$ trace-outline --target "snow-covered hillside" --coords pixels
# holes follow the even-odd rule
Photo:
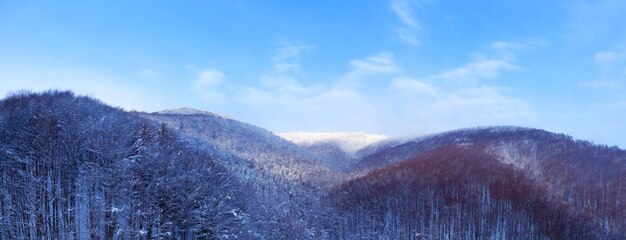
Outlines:
[[[273,174],[290,179],[312,180],[319,179],[318,175],[328,175],[328,169],[318,163],[316,159],[297,145],[275,135],[268,130],[232,119],[216,113],[188,108],[168,110],[148,114],[140,112],[139,116],[167,124],[172,129],[176,131],[193,146],[204,149],[210,149],[215,154],[221,155],[218,159],[222,159],[226,165],[240,168],[243,162]],[[325,181],[329,180],[328,176],[321,178]]]
[[[371,145],[389,139],[386,135],[368,134],[361,132],[288,132],[286,133],[279,133],[278,135],[294,143],[299,145],[328,167],[337,170],[343,170],[348,166],[354,163],[358,158],[357,153],[359,150]]]
[[[155,114],[164,114],[185,115],[206,115],[213,116],[225,119],[229,119],[233,120],[233,119],[225,115],[212,112],[203,110],[198,110],[198,109],[183,107],[185,108],[179,108],[163,110],[158,112],[155,112]]]
[[[362,133],[288,133],[278,136],[267,130],[210,112],[185,108],[152,113],[128,112],[105,105],[93,98],[76,96],[70,92],[49,91],[41,93],[25,93],[12,95],[0,101],[0,239],[512,239],[626,239],[626,188],[626,152],[616,147],[601,146],[564,135],[537,129],[515,127],[489,127],[462,129],[414,138],[400,139]]]
[[[277,135],[302,146],[312,145],[320,143],[333,143],[339,147],[342,150],[349,154],[354,154],[359,150],[364,147],[377,142],[387,139],[388,137],[384,135],[372,134],[368,134],[361,132],[288,132],[284,133],[280,133]]]

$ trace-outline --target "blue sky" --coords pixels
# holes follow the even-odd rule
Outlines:
[[[216,112],[278,132],[289,131],[361,131],[395,136],[416,135],[466,127],[492,125],[516,125],[541,128],[604,144],[626,146],[626,2],[617,0],[581,1],[513,1],[377,0],[349,1],[236,1],[217,0],[211,1],[0,1],[0,96],[21,89],[68,89],[98,98],[111,105],[142,111],[154,111],[178,107],[192,107]]]

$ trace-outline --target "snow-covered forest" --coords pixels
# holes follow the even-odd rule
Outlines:
[[[305,146],[290,142],[264,129],[208,112],[190,111],[170,111],[154,113],[129,112],[109,106],[95,99],[63,91],[47,91],[39,93],[23,92],[13,94],[0,101],[0,240],[9,239],[626,239],[626,152],[616,147],[601,146],[541,130],[512,127],[494,127],[459,130],[411,139],[382,139],[367,146],[347,152],[333,142],[306,142]]]

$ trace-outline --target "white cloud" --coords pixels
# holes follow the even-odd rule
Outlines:
[[[597,52],[593,55],[593,59],[596,65],[603,74],[607,75],[611,75],[619,74],[619,67],[626,67],[625,61],[626,59],[626,51],[614,50],[616,51],[601,51]],[[617,70],[617,72],[614,71]]]
[[[409,44],[412,45],[417,45],[419,44],[418,35],[421,29],[417,28],[405,27],[397,27],[396,30],[397,37],[404,42]]]
[[[444,116],[448,115],[445,120],[450,126],[465,127],[483,125],[505,124],[508,125],[525,125],[535,121],[535,116],[526,102],[520,99],[508,96],[503,93],[503,89],[486,86],[479,86],[481,87],[463,89],[451,93],[445,98],[433,105],[433,110],[440,113]]]
[[[546,42],[538,40],[530,40],[526,41],[496,41],[492,42],[490,46],[492,51],[494,52],[492,58],[500,59],[507,61],[515,61],[519,53],[522,52],[535,49],[537,48],[544,47],[548,45]]]
[[[434,87],[430,84],[408,77],[400,77],[392,81],[389,87],[390,89],[406,93],[406,94],[422,96],[429,97],[433,96],[437,96],[437,92]]]
[[[399,18],[403,24],[413,27],[418,27],[419,29],[419,25],[417,22],[414,18],[412,12],[412,3],[408,0],[391,0],[390,7]]]
[[[338,85],[342,87],[348,87],[352,88],[360,85],[360,81],[367,77],[378,75],[387,74],[399,74],[401,71],[400,67],[395,63],[394,56],[391,54],[386,52],[382,52],[368,57],[357,59],[351,60],[349,63],[351,70],[344,75]]]
[[[221,71],[214,69],[203,69],[198,75],[195,82],[195,87],[200,90],[214,87],[220,84],[225,81],[225,76]]]
[[[598,74],[595,78],[600,80],[583,82],[579,82],[578,86],[582,88],[600,90],[614,90],[619,89],[624,82],[623,80],[626,76],[626,59],[626,52],[619,50],[612,51],[599,51],[594,54],[593,57]]]
[[[518,68],[507,62],[490,59],[472,61],[460,67],[420,79],[406,75],[401,67],[397,65],[393,55],[388,53],[381,53],[349,61],[350,70],[340,78],[329,84],[306,86],[289,76],[266,78],[262,80],[264,87],[244,87],[235,94],[235,101],[247,107],[246,114],[251,114],[241,120],[247,120],[276,131],[363,131],[396,135],[415,134],[481,125],[508,124],[525,125],[537,120],[530,106],[524,100],[509,96],[508,89],[484,85],[472,86],[465,84],[445,84],[438,80],[445,78],[455,78],[471,79],[476,83],[489,78],[498,78],[504,71]],[[362,88],[360,83],[371,78],[376,80],[372,85],[383,86],[379,88],[371,87]]]
[[[300,63],[299,63],[304,54],[305,54],[313,49],[312,45],[301,42],[294,42],[284,41],[278,44],[280,45],[273,52],[271,60],[273,64],[273,74],[291,73],[295,73],[301,69]]]
[[[282,63],[275,63],[273,69],[275,73],[276,73],[295,72],[300,70],[301,68],[300,64],[296,63],[284,63],[280,62]]]
[[[253,113],[249,117],[252,121],[270,129],[282,131],[290,130],[311,131],[319,130],[332,131],[355,131],[364,129],[375,130],[377,126],[375,120],[377,108],[371,107],[366,96],[360,92],[350,89],[338,89],[330,87],[322,87],[316,86],[306,87],[296,82],[287,82],[281,87],[277,87],[270,90],[264,90],[253,87],[247,87],[236,93],[235,100],[248,108],[247,113]]]
[[[485,86],[481,86],[479,87],[467,88],[452,92],[441,101],[434,105],[438,110],[449,110],[452,112],[462,112],[472,115],[479,112],[483,113],[483,117],[491,118],[495,117],[495,120],[505,120],[509,121],[518,118],[523,119],[525,115],[531,115],[528,110],[528,106],[526,102],[520,99],[509,97],[503,94],[504,89],[495,87]]]
[[[452,82],[458,84],[469,83],[473,84],[477,82],[481,79],[491,79],[496,78],[504,71],[511,71],[521,68],[506,61],[494,59],[482,59],[480,60],[476,60],[468,63],[463,66],[434,75],[428,78],[431,81],[443,80]]]
[[[360,59],[351,60],[350,65],[352,68],[351,74],[362,75],[371,74],[388,73],[392,73],[398,71],[398,68],[395,63],[394,58],[392,54],[386,52],[382,52],[375,55]]]
[[[220,104],[226,102],[227,98],[225,94],[221,92],[219,86],[224,82],[226,78],[225,74],[220,71],[216,69],[204,69],[200,71],[200,72],[194,82],[194,89],[198,94],[201,99],[208,103],[215,104]]]
[[[273,62],[282,62],[296,60],[300,58],[303,54],[311,50],[313,47],[309,44],[301,42],[294,42],[284,41],[279,43],[279,47],[274,51],[274,55],[272,59]]]
[[[401,40],[411,45],[415,45],[419,44],[418,36],[422,29],[422,27],[419,23],[414,16],[414,9],[417,2],[410,0],[390,0],[390,8],[399,19],[402,25],[397,27],[396,30],[397,37]]]

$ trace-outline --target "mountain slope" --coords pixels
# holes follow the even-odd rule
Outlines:
[[[194,146],[203,149],[210,149],[217,154],[221,154],[224,164],[233,167],[239,167],[243,164],[249,164],[290,180],[321,181],[333,180],[330,171],[316,161],[314,157],[309,154],[298,146],[275,135],[267,130],[220,115],[209,112],[192,109],[173,109],[149,114],[145,113],[137,113],[142,117],[164,123],[173,129]]]
[[[463,145],[485,144],[490,146],[494,151],[498,151],[502,154],[506,154],[504,148],[506,144],[510,144],[511,149],[529,147],[535,146],[543,141],[547,142],[572,141],[571,137],[561,134],[555,134],[543,130],[509,126],[503,127],[487,127],[462,129],[419,137],[418,138],[395,142],[390,142],[389,144],[378,147],[377,151],[369,151],[370,154],[362,157],[353,167],[359,170],[370,170],[375,168],[405,160],[441,146],[450,144]],[[520,150],[531,155],[532,149],[525,149],[526,151]],[[518,161],[511,162],[517,164],[523,164]],[[525,161],[522,158],[517,160]]]
[[[496,156],[487,153],[480,148],[447,145],[427,152],[415,158],[376,170],[362,177],[350,181],[330,193],[329,199],[335,199],[334,207],[343,218],[336,224],[337,230],[341,235],[368,239],[379,237],[391,239],[620,239],[624,237],[619,230],[605,231],[602,225],[588,219],[588,215],[580,213],[548,188],[513,165],[500,162]],[[624,220],[623,216],[612,220]]]
[[[535,129],[512,127],[490,127],[458,130],[419,138],[399,145],[392,145],[362,159],[354,168],[364,179],[379,171],[387,171],[393,177],[393,171],[403,172],[397,168],[389,167],[407,164],[413,160],[450,147],[475,151],[487,155],[501,164],[511,167],[514,171],[523,173],[525,177],[541,188],[547,188],[545,193],[555,199],[548,204],[561,206],[570,215],[578,219],[584,219],[585,225],[592,227],[601,235],[622,237],[626,229],[626,202],[620,200],[626,197],[626,152],[615,147],[599,146],[583,141],[577,141],[568,136]],[[479,178],[486,172],[474,173]],[[444,153],[440,158],[448,158]]]
[[[304,148],[277,136],[266,130],[214,113],[190,109],[179,109],[156,113],[126,112],[87,97],[74,96],[71,92],[48,91],[41,93],[14,94],[0,101],[0,239],[354,239],[626,239],[626,151],[613,147],[602,146],[537,129],[514,127],[489,127],[458,130],[411,139],[376,139],[366,143],[335,134],[300,142]],[[331,171],[325,165],[348,172]],[[353,163],[341,169],[339,165]]]
[[[44,239],[183,238],[219,235],[227,236],[244,235],[244,229],[239,218],[227,213],[234,211],[243,216],[247,214],[241,199],[240,187],[223,167],[218,164],[208,154],[190,149],[167,129],[121,110],[109,107],[91,98],[74,96],[71,92],[50,91],[41,93],[25,93],[13,95],[0,102],[0,239]],[[220,198],[224,195],[231,195],[230,199]]]
[[[188,138],[166,124],[107,106],[95,99],[74,96],[71,92],[48,91],[41,93],[19,93],[0,100],[0,239],[269,239],[316,239],[321,235],[320,220],[317,216],[324,213],[324,208],[320,206],[316,187],[299,180],[291,180],[282,175],[264,170],[259,157],[259,165],[231,154],[231,149],[221,149],[190,144]],[[267,161],[277,164],[276,168],[291,169],[291,160],[274,161],[266,156]],[[294,167],[292,171],[307,169],[302,164]],[[238,131],[234,128],[225,127],[219,131]],[[288,142],[276,137],[279,141],[291,146]],[[244,156],[247,149],[239,150]],[[263,141],[256,146],[265,146]]]
[[[339,170],[344,170],[358,159],[357,152],[365,147],[387,139],[384,135],[367,134],[360,132],[339,132],[329,133],[297,132],[278,133],[279,136],[299,145],[306,150],[317,159],[326,166],[332,169]]]

